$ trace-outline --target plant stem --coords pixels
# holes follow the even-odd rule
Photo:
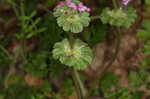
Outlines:
[[[69,35],[69,41],[71,48],[72,50],[74,45],[75,40],[74,35],[73,33],[68,33]]]
[[[74,82],[75,83],[78,94],[79,99],[86,99],[86,91],[82,82],[80,78],[80,76],[77,70],[73,69],[73,75],[72,75]]]
[[[7,55],[10,60],[12,59],[12,58],[8,51],[7,52],[7,48],[6,50],[3,46],[0,45],[0,49]]]
[[[21,49],[22,51],[21,52],[23,60],[26,61],[26,56],[25,52],[26,46],[26,39],[24,35],[21,39]],[[21,0],[21,5],[20,3],[21,9],[20,8],[21,14],[21,16],[24,16],[22,17],[26,16],[25,11],[25,7],[24,0]],[[21,25],[22,29],[22,33],[24,33],[23,29],[24,31],[24,25],[28,23],[24,20],[21,20],[22,24],[21,22],[22,27]]]
[[[12,2],[11,4],[14,11],[17,17],[21,16],[20,15],[19,12],[17,8],[17,6],[15,2]]]
[[[11,76],[15,73],[16,68],[15,67],[17,60],[18,57],[20,52],[18,51],[15,55],[10,65],[9,66],[9,70],[5,78],[4,83],[4,88],[7,89],[8,88],[8,84],[9,82],[8,81]]]
[[[79,99],[85,99],[86,95],[86,91],[82,82],[80,78],[80,76],[77,70],[73,69],[72,73],[72,77],[76,88],[76,90],[78,94]],[[75,40],[74,35],[73,33],[69,33],[69,40],[71,48],[72,50],[74,45]]]
[[[113,55],[111,60],[110,61],[106,66],[103,67],[105,68],[102,68],[99,79],[101,79],[103,76],[104,72],[106,72],[107,71],[109,67],[111,67],[113,63],[117,57],[117,56],[119,52],[121,40],[120,28],[117,28],[117,33],[116,38],[117,36],[117,41],[115,42],[117,42],[114,55]]]
[[[116,0],[112,0],[113,4],[113,5],[115,9],[118,8],[117,1]]]
[[[107,68],[110,68],[117,57],[117,56],[119,52],[120,47],[121,39],[120,27],[116,27],[116,34],[117,32],[116,36],[117,40],[116,42],[117,42],[114,55],[113,54],[112,58],[108,64],[105,65],[107,66],[104,66],[104,69],[103,67],[100,73],[99,80],[103,77],[104,73],[105,72],[109,69]],[[118,8],[117,3],[117,1],[116,0],[112,0],[113,2],[113,4],[114,8]]]
[[[100,16],[98,15],[94,16],[91,16],[91,20],[101,19],[100,18]]]
[[[24,37],[21,39],[21,47],[20,51],[21,49],[21,54],[24,61],[26,61],[26,50],[25,52],[26,45],[26,41]]]

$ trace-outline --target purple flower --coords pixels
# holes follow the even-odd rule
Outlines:
[[[64,6],[66,4],[62,1],[60,1],[60,3],[59,1],[57,5],[60,6]]]
[[[72,0],[66,0],[67,5],[68,4],[73,3]]]
[[[66,0],[66,3],[68,7],[73,9],[76,10],[77,10],[77,8],[76,4],[71,1],[73,0]]]
[[[81,11],[89,11],[87,12],[91,11],[91,9],[86,7],[86,6],[82,4],[84,3],[79,3],[77,7],[78,10]]]
[[[87,8],[87,11],[90,12],[91,10],[91,8]]]
[[[131,0],[122,0],[123,5],[127,6],[128,4]]]

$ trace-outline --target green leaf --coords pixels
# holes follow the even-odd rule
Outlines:
[[[58,6],[54,9],[55,13],[54,11],[54,15],[57,19],[57,22],[59,26],[63,28],[63,30],[69,32],[69,31],[73,33],[79,33],[83,31],[83,28],[88,26],[90,21],[89,13],[87,12],[80,12],[72,10],[71,10],[68,8]]]
[[[61,42],[59,42],[54,45],[54,47],[53,52],[52,50],[53,56],[54,58],[59,60],[61,63],[66,65],[70,67],[72,67],[78,70],[84,69],[91,63],[93,58],[93,54],[91,50],[87,45],[87,44],[78,39],[75,40],[73,47],[71,47],[69,42],[68,39],[65,39]]]
[[[148,5],[150,5],[150,0],[145,0],[145,3]]]
[[[135,21],[136,17],[137,19],[136,11],[132,8],[128,8],[126,11],[120,8],[121,9],[116,9],[110,10],[109,8],[105,8],[102,12],[101,17],[100,15],[101,20],[103,23],[104,24],[108,24],[116,26],[121,27],[129,28]]]

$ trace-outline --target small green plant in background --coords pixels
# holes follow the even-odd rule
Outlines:
[[[101,17],[100,17],[102,22],[104,23],[102,24],[108,24],[116,26],[121,27],[129,28],[135,21],[137,17],[135,9],[131,8],[127,8],[125,11],[123,8],[114,9],[112,10],[109,8],[105,8],[102,12]]]
[[[133,72],[133,71],[129,73],[129,79],[130,83],[133,87],[138,88],[142,85],[146,84],[148,80],[148,75],[149,75],[147,71],[142,70],[138,72]]]
[[[20,30],[24,33],[21,33],[21,32],[16,35],[18,39],[19,38],[24,38],[28,39],[46,30],[44,29],[46,28],[39,28],[37,27],[41,20],[42,19],[38,18],[34,20],[33,19],[36,15],[37,14],[36,11],[34,11],[30,14],[32,15],[27,16],[27,15],[20,16],[19,21],[20,19],[21,23],[19,26],[20,26],[22,30]]]
[[[129,86],[131,87],[125,88],[120,86],[119,81],[120,81],[119,77],[114,74],[115,73],[109,72],[105,73],[105,74],[101,80],[100,84],[100,88],[104,93],[105,98],[110,99],[141,99],[142,95],[143,97],[144,92],[142,90],[138,89],[140,86],[147,86],[148,82],[148,73],[147,71],[143,71],[135,72],[131,71],[128,76],[129,82]]]

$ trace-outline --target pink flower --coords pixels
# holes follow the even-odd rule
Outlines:
[[[82,4],[84,3],[79,3],[77,7],[78,10],[81,11],[89,11],[87,12],[91,11],[91,9],[86,7],[86,6]]]
[[[87,8],[87,11],[90,12],[91,10],[91,8]]]
[[[72,0],[66,0],[67,5],[68,4],[72,3]]]
[[[65,4],[65,2],[61,1],[60,2],[59,1],[57,5],[60,6],[64,6]]]
[[[66,0],[66,3],[68,7],[73,9],[76,10],[77,10],[77,8],[76,4],[71,1],[73,0]]]
[[[131,0],[122,0],[123,5],[127,6],[128,4]]]

